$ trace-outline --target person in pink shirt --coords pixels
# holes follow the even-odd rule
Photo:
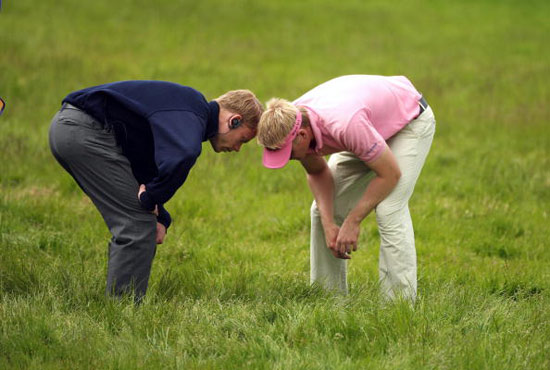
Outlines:
[[[258,143],[264,147],[263,164],[269,168],[281,168],[291,159],[299,160],[307,172],[307,180],[315,199],[311,208],[311,242],[310,246],[311,282],[347,293],[347,261],[357,249],[361,222],[371,211],[375,211],[380,237],[379,273],[382,291],[386,298],[403,297],[415,302],[417,289],[416,256],[414,234],[408,203],[430,148],[435,131],[435,117],[427,102],[406,77],[398,76],[351,75],[336,78],[317,86],[293,102],[276,98],[269,101],[258,125]],[[322,157],[332,153],[328,162]]]

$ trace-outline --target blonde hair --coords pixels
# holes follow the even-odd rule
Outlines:
[[[215,99],[221,107],[233,113],[240,114],[243,119],[243,124],[255,130],[257,129],[258,123],[263,112],[263,108],[262,104],[250,90],[242,89],[240,90],[232,90],[227,92],[216,99]]]
[[[261,146],[274,149],[278,147],[291,131],[296,121],[296,119],[298,108],[286,100],[279,98],[271,98],[266,104],[267,108],[261,117],[258,126],[258,130],[257,141]],[[307,114],[304,109],[300,109],[303,118],[302,127],[309,124],[309,120],[307,120]]]

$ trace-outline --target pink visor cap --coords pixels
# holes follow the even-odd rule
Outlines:
[[[292,129],[288,136],[286,137],[283,145],[278,149],[273,150],[273,149],[264,148],[262,162],[265,168],[276,169],[284,167],[290,159],[292,148],[292,143],[295,138],[300,127],[301,127],[302,117],[300,110],[297,110],[296,120]]]

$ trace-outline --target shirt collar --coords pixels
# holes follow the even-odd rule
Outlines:
[[[310,124],[316,144],[313,151],[317,153],[322,149],[323,145],[322,135],[320,127],[320,123],[321,119],[314,110],[309,107],[301,105],[299,105],[305,108],[308,112],[308,116]]]
[[[209,139],[217,134],[219,129],[219,112],[220,110],[219,105],[215,100],[208,102],[209,110],[207,125],[205,135],[206,139]]]

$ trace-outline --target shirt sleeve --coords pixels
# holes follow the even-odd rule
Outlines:
[[[154,144],[155,160],[159,175],[146,184],[146,191],[141,194],[140,201],[143,208],[152,212],[156,205],[163,204],[169,200],[180,186],[185,182],[190,170],[201,152],[204,129],[204,123],[194,113],[186,111],[163,111],[153,114],[149,119],[153,135]]]
[[[344,147],[366,163],[371,162],[378,158],[378,156],[382,154],[383,150],[387,145],[380,133],[376,130],[368,118],[364,110],[359,110],[352,118],[342,132],[341,136],[341,140]]]

